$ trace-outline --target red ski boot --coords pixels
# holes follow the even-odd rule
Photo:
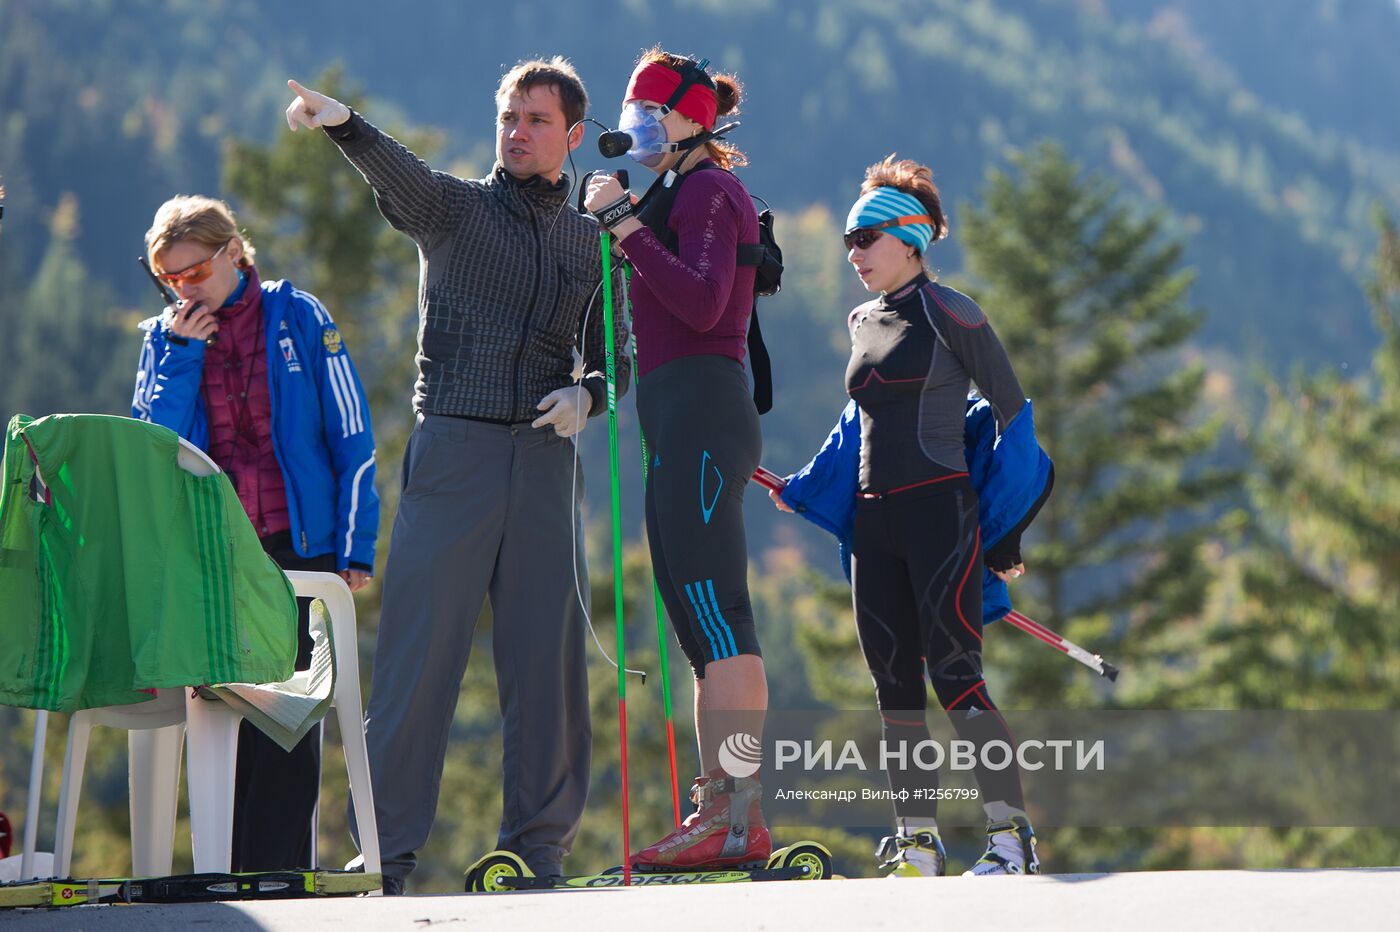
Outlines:
[[[754,778],[732,778],[719,768],[698,779],[691,790],[691,799],[698,807],[678,829],[633,857],[633,866],[642,871],[718,869],[742,866],[764,866],[772,851],[772,841],[761,812],[761,785]]]

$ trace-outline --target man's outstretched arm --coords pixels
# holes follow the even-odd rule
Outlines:
[[[379,208],[391,225],[410,236],[426,250],[439,233],[452,202],[467,186],[451,175],[435,171],[404,146],[366,121],[344,103],[305,87],[290,79],[287,86],[297,95],[285,112],[290,130],[322,128],[373,188]]]

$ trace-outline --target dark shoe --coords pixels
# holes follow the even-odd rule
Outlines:
[[[405,895],[405,878],[386,876],[382,876],[383,890],[383,895],[388,896],[400,896]]]

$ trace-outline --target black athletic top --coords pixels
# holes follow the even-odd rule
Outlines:
[[[860,488],[863,493],[893,493],[966,471],[964,433],[967,393],[973,380],[992,406],[1000,429],[1004,429],[1024,405],[1025,396],[1004,349],[982,311],[972,299],[921,274],[905,286],[854,309],[848,320],[853,349],[846,373],[846,388],[861,410]]]

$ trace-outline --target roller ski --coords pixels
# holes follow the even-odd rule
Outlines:
[[[562,877],[537,877],[515,853],[496,851],[476,862],[466,873],[467,892],[611,887],[628,885],[647,886],[829,879],[833,874],[831,853],[817,842],[803,842],[772,851],[772,841],[759,809],[761,789],[756,779],[728,777],[721,769],[697,780],[690,793],[697,808],[675,832],[639,853],[633,860],[630,875],[619,866],[599,874]]]
[[[808,841],[795,844],[772,852],[766,861],[757,866],[685,870],[675,869],[643,871],[632,869],[629,879],[620,865],[598,874],[567,876],[536,876],[519,856],[510,851],[495,851],[481,858],[467,871],[465,889],[470,893],[607,888],[630,886],[678,886],[707,884],[830,879],[833,875],[831,854],[822,844]]]
[[[377,873],[323,871],[281,871],[246,873],[208,873],[149,878],[72,879],[18,882],[0,885],[0,908],[53,907],[119,903],[180,903],[302,898],[313,896],[344,896],[370,893],[381,889],[381,875]]]
[[[987,828],[988,842],[987,850],[964,876],[1018,875],[1034,875],[1040,873],[1040,862],[1036,849],[1037,843],[1034,831],[1027,818],[1018,815],[1004,821],[990,823]]]
[[[946,853],[936,826],[919,826],[901,825],[896,834],[882,839],[877,849],[877,856],[881,859],[880,870],[885,876],[895,878],[939,877],[946,874]]]

